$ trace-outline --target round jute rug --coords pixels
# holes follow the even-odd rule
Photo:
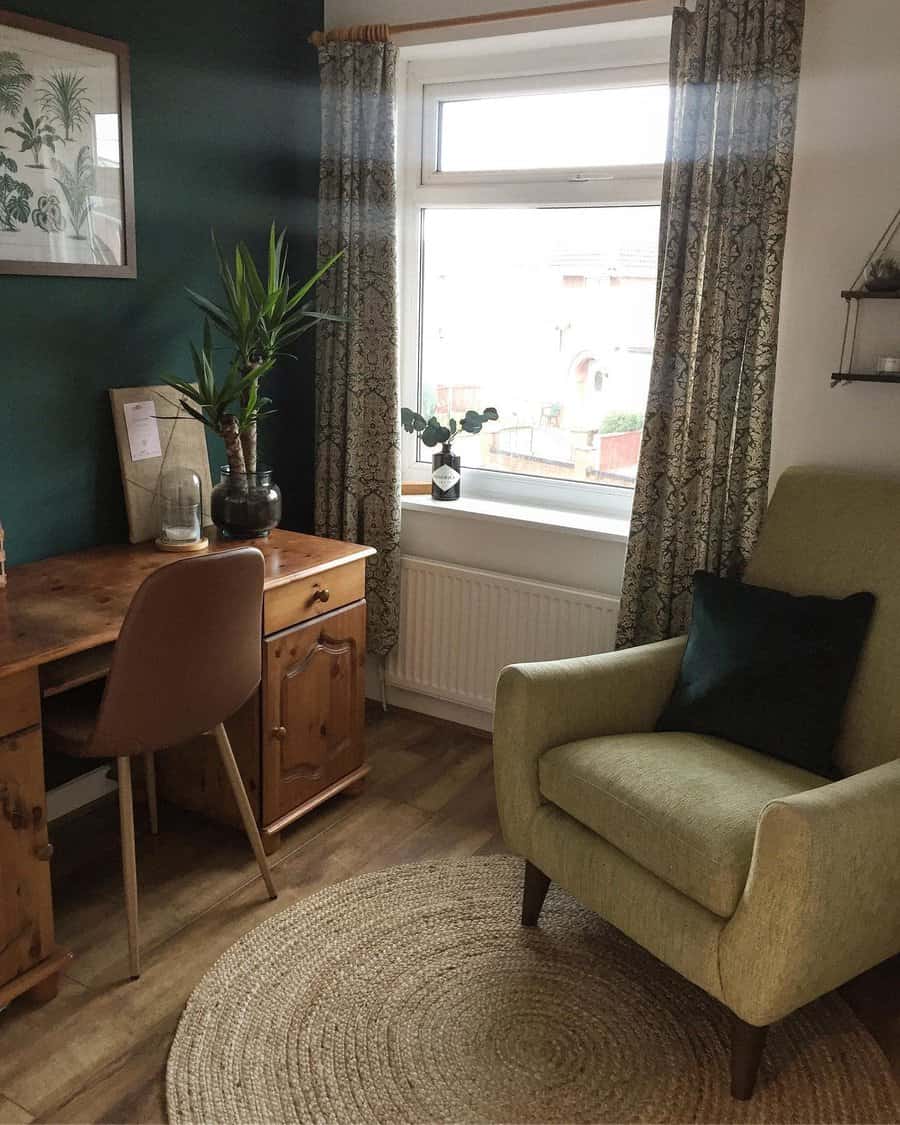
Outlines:
[[[728,1094],[727,1017],[717,1004],[562,892],[552,887],[537,930],[519,926],[522,862],[505,856],[403,866],[337,883],[271,918],[236,943],[209,971],[187,1004],[167,1064],[168,1115],[173,1123],[370,1122],[894,1122],[900,1119],[900,1099],[880,1049],[840,998],[831,995],[789,1017],[771,1031],[754,1100],[735,1103]]]

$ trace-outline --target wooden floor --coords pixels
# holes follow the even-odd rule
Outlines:
[[[374,771],[362,797],[338,797],[285,834],[283,848],[273,859],[279,900],[268,902],[247,843],[237,832],[211,825],[171,807],[161,807],[160,835],[155,839],[139,829],[138,854],[144,972],[139,982],[127,981],[127,950],[118,853],[118,823],[115,803],[107,804],[56,828],[53,868],[58,939],[76,951],[57,1000],[38,1009],[19,999],[0,1018],[0,1122],[165,1122],[164,1069],[169,1045],[186,998],[209,965],[243,933],[269,916],[334,881],[393,864],[434,858],[504,851],[494,807],[490,744],[477,734],[400,711],[385,716],[371,712],[368,738]],[[848,986],[845,994],[885,1047],[900,1079],[900,966],[896,961]]]

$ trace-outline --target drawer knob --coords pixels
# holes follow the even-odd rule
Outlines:
[[[287,730],[285,726],[278,726],[272,729],[272,736],[279,739],[284,739],[287,735]]]
[[[48,843],[44,845],[40,846],[35,849],[35,855],[38,860],[48,862],[52,858],[54,850],[53,845]]]
[[[330,590],[326,587],[316,590],[313,594],[313,601],[319,601],[326,604],[330,598]]]

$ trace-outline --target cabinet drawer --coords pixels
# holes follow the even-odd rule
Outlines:
[[[21,734],[0,739],[0,793],[3,797],[3,814],[0,818],[0,854],[3,858],[0,886],[0,987],[45,959],[53,950],[53,930],[41,736],[37,728]]]
[[[40,724],[40,693],[37,669],[27,669],[8,676],[0,677],[0,738]]]
[[[362,599],[365,591],[365,560],[360,560],[325,571],[306,579],[301,579],[267,591],[264,602],[264,634],[270,635],[289,627],[315,618]]]

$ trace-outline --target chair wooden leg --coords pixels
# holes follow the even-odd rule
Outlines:
[[[256,821],[223,723],[215,727],[214,733],[222,761],[238,806],[243,824],[271,899],[277,898],[277,891],[274,884]]]
[[[525,870],[521,921],[523,926],[536,927],[551,880],[534,865],[530,861],[526,861]]]
[[[766,1026],[759,1027],[748,1024],[733,1014],[731,1037],[731,1096],[740,1100],[749,1100],[753,1093],[768,1029]]]
[[[133,804],[130,762],[129,756],[119,756],[117,760],[117,764],[122,863],[128,932],[130,975],[133,980],[140,976],[140,963],[137,880]]]
[[[153,752],[146,752],[144,756],[147,801],[149,814],[151,832],[154,836],[158,834],[158,811],[155,764],[155,757]]]

